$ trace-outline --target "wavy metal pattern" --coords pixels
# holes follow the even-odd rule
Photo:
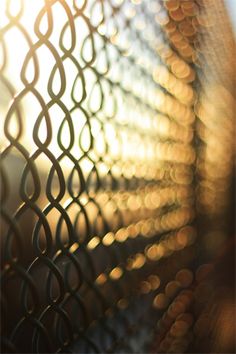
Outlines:
[[[79,352],[134,352],[146,350],[152,338],[152,328],[158,316],[154,299],[171,274],[192,261],[191,246],[195,239],[195,229],[191,226],[194,216],[193,168],[195,159],[193,140],[193,127],[195,116],[192,107],[196,96],[192,85],[195,75],[192,65],[195,52],[191,45],[196,29],[190,22],[194,24],[198,4],[180,7],[179,2],[97,0],[71,1],[67,0],[17,1],[3,0],[1,4],[1,80],[2,102],[1,106],[3,138],[1,145],[1,160],[2,274],[2,349],[7,352],[64,352],[69,350]]]

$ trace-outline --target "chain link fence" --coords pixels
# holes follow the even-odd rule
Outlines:
[[[152,352],[157,330],[156,324],[161,315],[160,295],[167,284],[181,268],[192,267],[196,255],[196,248],[194,175],[196,154],[194,129],[195,123],[194,105],[197,86],[194,66],[199,64],[196,35],[203,23],[198,16],[203,7],[202,1],[106,0],[13,0],[2,0],[0,4],[0,37],[1,53],[0,76],[1,98],[1,200],[1,261],[2,351],[28,353],[65,352],[88,353],[131,353]]]

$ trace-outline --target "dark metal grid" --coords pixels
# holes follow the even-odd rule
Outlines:
[[[178,125],[178,114],[172,122],[179,133],[164,138],[159,135],[157,126],[159,110],[155,101],[157,88],[166,96],[166,91],[155,82],[153,74],[156,64],[161,62],[155,51],[156,45],[166,37],[155,21],[156,4],[144,1],[136,5],[128,0],[120,3],[113,1],[48,1],[42,2],[38,13],[32,10],[33,36],[22,20],[25,8],[32,6],[29,1],[20,1],[17,13],[12,14],[13,2],[4,1],[6,22],[1,29],[1,42],[3,57],[1,68],[1,84],[4,90],[4,99],[8,105],[3,104],[4,128],[4,141],[1,160],[2,192],[1,199],[2,221],[2,287],[3,351],[42,352],[66,351],[74,342],[74,350],[82,352],[114,351],[129,352],[142,351],[151,339],[151,334],[146,333],[157,317],[152,317],[152,302],[156,292],[155,288],[146,294],[139,285],[152,274],[157,274],[157,260],[148,260],[145,253],[150,246],[175,237],[175,232],[167,233],[191,222],[193,215],[193,196],[190,183],[178,184],[175,175],[179,170],[191,177],[192,151],[189,145],[187,155],[182,154],[185,135],[180,132],[190,127]],[[16,86],[7,69],[10,56],[7,35],[14,28],[29,46],[18,72],[20,84]],[[44,75],[43,58],[39,50],[47,48],[52,68],[43,85],[42,91],[37,84]],[[24,101],[27,96],[39,107],[37,114],[31,116]],[[55,24],[59,22],[57,6],[64,13],[60,33],[53,34]],[[31,119],[34,123],[31,133],[31,145],[24,139]],[[73,65],[77,72],[69,85],[70,70]],[[116,240],[108,246],[104,240],[104,235]],[[166,157],[158,153],[164,147],[170,150]],[[140,339],[139,348],[135,347],[131,338]],[[55,140],[60,152],[56,154],[52,145]],[[29,80],[29,65],[33,66],[33,73]],[[55,106],[62,116],[52,111]],[[43,126],[46,133],[43,139],[41,132]],[[70,94],[70,101],[65,96],[68,89]],[[173,254],[174,249],[169,249],[167,255]],[[183,104],[171,99],[181,108]],[[87,28],[83,33],[80,29],[82,25]],[[114,141],[118,149],[113,152]],[[17,128],[12,130],[13,120]],[[140,260],[135,267],[135,258]],[[91,240],[99,245],[89,244]],[[127,47],[125,41],[131,42]]]

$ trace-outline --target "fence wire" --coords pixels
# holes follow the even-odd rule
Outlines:
[[[83,353],[104,352],[127,353],[148,352],[156,331],[155,325],[160,314],[156,297],[178,270],[192,263],[194,256],[192,248],[196,235],[192,222],[195,216],[193,177],[195,156],[193,127],[195,118],[193,105],[196,95],[193,86],[195,75],[193,64],[197,59],[194,42],[200,23],[196,20],[202,2],[157,1],[149,0],[44,0],[2,0],[0,5],[1,37],[1,63],[0,72],[2,129],[1,156],[1,262],[2,352],[79,352]]]

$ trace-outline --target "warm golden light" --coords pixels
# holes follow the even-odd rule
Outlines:
[[[123,274],[123,270],[119,267],[115,267],[110,273],[109,275],[112,280],[118,280]]]

